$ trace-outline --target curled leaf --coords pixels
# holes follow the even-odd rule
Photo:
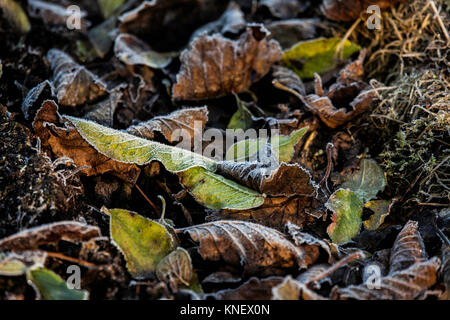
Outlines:
[[[291,69],[295,71],[302,79],[304,78],[309,79],[313,78],[315,73],[321,74],[332,70],[336,65],[338,61],[336,55],[336,51],[341,39],[337,38],[332,38],[328,39],[324,38],[319,38],[317,39],[300,42],[295,45],[283,53],[282,58],[283,62]],[[346,40],[343,47],[343,58],[346,59],[350,57],[353,53],[357,52],[361,49],[358,45]]]
[[[50,99],[54,96],[53,88],[51,84],[47,79],[30,90],[27,94],[22,104],[21,108],[24,115],[25,119],[30,120],[34,119],[37,112],[41,107],[44,101]]]
[[[373,200],[366,203],[364,207],[369,209],[375,213],[368,219],[369,220],[364,221],[364,226],[369,230],[375,230],[379,228],[383,223],[385,218],[389,215],[391,207],[395,201],[393,200]]]
[[[13,27],[22,33],[28,33],[31,29],[31,25],[26,14],[20,5],[14,0],[0,0],[0,8],[4,16]]]
[[[172,90],[174,99],[179,100],[200,100],[220,97],[233,93],[239,93],[248,89],[252,83],[260,79],[268,73],[273,63],[279,60],[281,55],[280,47],[276,41],[269,41],[265,39],[269,32],[261,25],[250,25],[245,33],[236,41],[229,40],[219,35],[210,36],[203,34],[197,37],[190,45],[188,50],[183,51],[180,58],[182,63],[181,69],[177,76],[177,81]]]
[[[217,221],[215,222],[192,226],[177,231],[181,232],[188,233],[193,240],[199,243],[199,252],[203,259],[215,261],[223,261],[229,264],[237,267],[242,266],[246,272],[268,274],[274,269],[282,269],[296,267],[306,267],[317,259],[318,255],[318,250],[305,250],[305,248],[295,246],[285,238],[283,234],[273,229],[249,222],[237,221]]]
[[[156,267],[161,260],[165,257],[176,247],[177,241],[171,233],[160,223],[146,218],[136,213],[122,209],[110,209],[102,208],[102,210],[110,216],[110,228],[111,238],[116,246],[119,248],[124,255],[127,262],[127,269],[135,279],[146,278],[156,271]]]
[[[392,248],[389,262],[390,266],[389,272],[390,274],[407,268],[414,264],[422,262],[426,260],[427,256],[423,240],[418,230],[418,222],[409,220],[400,232],[397,237]]]
[[[333,222],[327,227],[327,232],[334,243],[339,244],[347,242],[357,235],[360,229],[363,203],[361,202],[356,193],[348,189],[339,189],[331,195],[327,203],[325,204],[327,208],[333,212],[332,220]]]
[[[50,61],[53,72],[53,77],[52,82],[55,88],[58,101],[62,105],[74,107],[88,102],[92,102],[105,95],[106,93],[106,85],[92,73],[83,66],[78,64],[69,56],[65,53],[57,49],[52,49],[48,52],[47,57]]]
[[[144,42],[133,35],[127,34],[120,34],[115,40],[114,51],[117,58],[127,65],[144,65],[151,68],[160,69],[164,68],[169,65],[174,55],[173,53],[160,53],[153,50]]]
[[[37,249],[42,245],[52,244],[56,244],[61,240],[73,242],[80,242],[87,241],[95,237],[100,236],[100,231],[98,227],[93,226],[73,221],[63,221],[49,224],[48,224],[29,229],[27,229],[0,240],[0,250],[7,251],[23,251]]]
[[[87,300],[89,295],[87,291],[83,290],[70,289],[65,281],[58,275],[52,271],[45,268],[35,268],[27,272],[27,278],[29,283],[35,288],[36,292],[41,299],[46,300]]]

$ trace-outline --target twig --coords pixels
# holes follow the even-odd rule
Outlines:
[[[320,182],[319,181],[319,186],[322,186],[325,182],[325,186],[328,192],[331,193],[328,187],[327,181],[331,172],[333,167],[332,154],[331,154],[334,148],[334,146],[332,143],[328,143],[326,147],[327,159],[327,167],[326,172],[324,176]]]
[[[145,194],[136,183],[135,186],[137,189],[146,200],[152,207],[159,217],[161,217],[161,214],[159,210],[156,206]]]
[[[95,267],[96,265],[90,262],[67,256],[64,255],[59,253],[51,252],[46,251],[47,256],[54,258],[71,262],[87,267]]]
[[[428,2],[431,6],[433,11],[434,11],[435,15],[447,41],[447,44],[450,44],[450,39],[449,34],[440,16],[436,6],[433,0],[428,0]]]
[[[361,17],[359,17],[353,24],[341,40],[339,44],[336,48],[336,50],[334,55],[335,59],[339,53],[340,55],[340,60],[344,59],[343,58],[343,48],[345,43],[358,25],[361,21]]]

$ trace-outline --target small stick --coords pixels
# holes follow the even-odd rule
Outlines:
[[[152,207],[159,217],[160,215],[161,217],[161,214],[159,210],[156,206],[145,194],[136,183],[135,186],[137,189],[146,200]]]
[[[345,43],[358,25],[361,21],[361,17],[359,17],[353,24],[350,28],[346,33],[336,48],[336,50],[334,55],[335,59],[340,52],[340,54],[339,59],[342,60],[343,58],[343,48]]]
[[[91,267],[97,266],[96,265],[90,262],[67,256],[59,253],[51,252],[46,251],[47,256],[58,259],[76,263],[83,266],[88,267],[88,268]]]
[[[328,164],[327,165],[327,169],[325,174],[321,181],[319,182],[319,186],[322,186],[325,182],[326,189],[327,189],[329,193],[330,191],[328,187],[327,181],[331,173],[333,167],[332,156],[331,152],[333,151],[334,147],[335,146],[331,143],[328,143],[326,147],[327,157]]]
[[[448,44],[450,44],[450,39],[449,34],[440,16],[436,6],[433,0],[430,0],[428,1],[431,6],[433,11],[434,11],[436,18],[443,32]]]

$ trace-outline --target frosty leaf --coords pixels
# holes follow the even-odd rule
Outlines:
[[[267,7],[270,12],[274,17],[282,19],[287,19],[296,17],[299,13],[305,10],[307,5],[306,5],[300,1],[296,0],[263,0],[258,2],[258,6],[262,6]]]
[[[256,162],[251,163],[247,162],[238,162],[226,161],[218,164],[218,172],[227,177],[237,182],[262,193],[274,196],[290,196],[295,195],[312,196],[316,195],[317,187],[311,179],[311,175],[308,171],[297,164],[287,164],[283,162],[277,168],[268,168],[266,165]]]
[[[215,162],[198,154],[179,148],[140,138],[121,131],[102,126],[90,121],[69,116],[65,116],[77,129],[80,135],[92,146],[99,152],[111,159],[126,163],[131,163],[139,165],[147,164],[153,161],[158,161],[162,163],[168,171],[175,172],[181,172],[194,167],[202,167],[213,172],[216,167]]]
[[[57,97],[60,104],[73,107],[80,105],[86,102],[92,102],[106,94],[106,85],[93,74],[84,67],[78,64],[69,56],[65,53],[57,49],[52,49],[48,52],[47,57],[50,61],[53,72],[53,77],[52,81],[55,88]]]
[[[245,130],[250,129],[253,123],[253,116],[249,109],[247,107],[245,103],[246,102],[241,101],[237,95],[235,95],[237,105],[238,109],[233,115],[230,120],[228,124],[227,129],[240,129]]]
[[[103,208],[102,210],[110,216],[110,228],[111,238],[116,246],[119,248],[124,255],[127,262],[127,269],[133,277],[138,279],[149,277],[156,269],[157,264],[173,250],[176,246],[177,241],[166,228],[162,224],[139,215],[139,214],[123,209],[109,209]]]
[[[381,278],[379,289],[368,288],[367,284],[356,285],[352,285],[345,288],[335,289],[332,293],[332,298],[344,300],[346,299],[369,300],[411,300],[419,298],[427,289],[434,285],[437,279],[437,273],[441,264],[439,259],[435,257],[429,260],[415,264],[404,270],[391,273],[387,276]]]
[[[363,203],[354,192],[348,189],[339,189],[331,195],[326,205],[329,210],[333,211],[332,222],[327,228],[327,232],[334,243],[340,244],[347,242],[357,235],[360,229]]]
[[[278,135],[271,138],[270,143],[273,149],[274,153],[278,156],[279,162],[284,162],[289,163],[294,155],[295,147],[303,136],[308,131],[308,127],[304,127],[293,132],[288,136]],[[227,151],[225,157],[227,161],[233,161],[240,162],[244,161],[260,150],[266,143],[266,139],[261,138],[259,139],[254,139],[242,140],[232,145]]]
[[[278,66],[274,66],[272,75],[274,79],[272,83],[279,83],[283,86],[287,88],[296,92],[301,95],[305,95],[305,89],[304,85],[302,81],[296,73],[289,69],[284,67]]]
[[[268,42],[265,38],[269,32],[261,25],[250,25],[245,33],[236,41],[227,39],[220,35],[209,36],[205,34],[198,36],[190,45],[189,49],[184,51],[181,55],[181,69],[177,76],[177,81],[173,87],[173,98],[177,100],[201,100],[221,97],[233,93],[239,93],[248,89],[252,83],[257,81],[268,73],[273,63],[280,59],[281,51],[277,42],[273,40]]]
[[[336,21],[350,21],[355,20],[359,18],[361,13],[366,11],[369,6],[375,5],[381,9],[385,9],[394,4],[404,1],[405,0],[324,0],[321,6],[321,10],[328,19]]]
[[[407,268],[416,263],[422,262],[426,260],[427,256],[424,243],[418,229],[418,222],[409,220],[398,235],[391,250],[389,265],[390,264],[389,274],[406,269]]]
[[[217,221],[215,222],[192,226],[182,229],[176,231],[181,232],[188,233],[195,242],[199,242],[199,252],[203,259],[215,261],[223,261],[230,265],[238,267],[242,266],[246,272],[268,274],[274,269],[280,269],[296,267],[304,268],[314,262],[318,256],[318,250],[306,250],[302,247],[297,247],[287,240],[283,234],[273,229],[249,222],[237,221]]]
[[[291,47],[300,41],[314,38],[316,34],[316,29],[320,21],[319,19],[300,18],[302,19],[292,19],[276,21],[271,22],[267,26],[271,34],[268,38],[277,40],[280,44],[283,50]]]
[[[326,300],[326,299],[308,288],[305,284],[293,279],[291,275],[288,275],[283,281],[283,282],[276,286],[272,288],[272,300],[298,300],[301,298],[304,300]]]
[[[330,260],[332,260],[332,253],[330,247],[326,242],[315,237],[305,232],[302,232],[299,226],[290,222],[286,223],[286,228],[288,233],[296,245],[299,246],[304,245],[317,246],[323,249],[328,255]]]
[[[144,42],[133,35],[127,34],[120,34],[115,40],[114,51],[117,58],[127,65],[144,65],[151,68],[160,69],[164,68],[169,65],[173,57],[177,53],[160,53],[153,50]]]
[[[3,15],[10,24],[21,33],[26,33],[30,31],[31,27],[30,23],[26,14],[20,5],[14,0],[0,0],[0,10],[2,11]]]
[[[166,282],[171,286],[172,290],[176,291],[180,288],[190,288],[195,292],[200,293],[198,286],[199,286],[192,264],[191,258],[189,254],[185,249],[179,247],[173,251],[158,263],[156,270],[156,273],[159,279]]]
[[[90,29],[87,34],[90,42],[95,50],[98,56],[102,58],[108,53],[111,47],[113,42],[112,33],[116,26],[117,20],[117,16],[114,15],[109,18],[96,26]]]
[[[181,182],[192,194],[197,201],[207,207],[214,210],[227,209],[243,210],[258,207],[262,205],[264,201],[264,196],[255,191],[241,185],[233,181],[227,179],[222,176],[199,167],[195,167],[180,173],[181,178]]]
[[[92,238],[100,236],[100,231],[98,227],[93,226],[73,221],[62,221],[36,227],[29,229],[27,229],[0,240],[0,250],[7,251],[22,251],[34,249],[38,249],[40,245],[56,244],[61,240],[72,242],[80,242],[87,241]]]
[[[45,262],[47,256],[46,252],[40,251],[25,251],[20,253],[10,252],[4,254],[0,253],[0,276],[20,276],[26,274],[27,270],[34,267],[39,266],[43,266]]]
[[[36,134],[40,139],[43,147],[46,151],[50,151],[57,157],[70,157],[78,167],[83,167],[82,172],[88,175],[95,175],[110,172],[124,180],[134,184],[141,170],[136,165],[123,163],[111,159],[101,154],[93,147],[89,143],[85,141],[75,127],[58,113],[58,107],[54,101],[45,101],[36,116],[33,125]]]
[[[70,289],[65,281],[58,275],[52,271],[45,268],[38,268],[27,271],[27,278],[32,285],[35,289],[37,294],[41,299],[46,300],[87,300],[89,295],[87,291],[83,290]]]
[[[360,167],[358,171],[348,176],[344,182],[339,186],[342,188],[349,189],[355,193],[361,201],[363,203],[367,203],[366,202],[375,198],[378,192],[384,190],[386,183],[385,177],[383,171],[376,161],[372,159],[362,159],[360,163]]]
[[[41,108],[42,104],[45,100],[50,99],[54,96],[53,88],[51,84],[47,79],[30,90],[27,94],[22,104],[21,108],[24,115],[25,119],[32,120],[36,114],[37,110]]]
[[[182,130],[184,134],[189,134],[192,140],[196,135],[202,135],[205,125],[208,120],[208,111],[207,107],[200,107],[198,108],[188,108],[175,111],[167,115],[155,117],[149,120],[130,127],[126,130],[126,132],[150,140],[154,139],[157,132],[161,133],[169,143],[177,142],[177,138],[176,133]]]
[[[91,106],[93,109],[85,114],[85,118],[93,121],[105,126],[111,127],[113,126],[114,114],[119,103],[122,97],[122,93],[117,91],[113,91],[106,99],[100,102],[93,106]]]
[[[389,214],[394,201],[386,200],[373,200],[366,203],[364,207],[369,209],[375,213],[368,219],[369,220],[364,221],[364,226],[369,230],[375,230],[379,228],[383,224],[384,220]]]
[[[116,10],[123,6],[126,2],[126,0],[97,0],[98,3],[102,13],[105,18],[109,18],[112,14],[116,12]]]
[[[317,39],[300,42],[295,45],[283,53],[282,60],[289,68],[293,70],[302,78],[309,79],[313,78],[315,73],[321,74],[332,70],[337,64],[336,50],[341,40],[340,38],[332,38],[328,39],[324,38],[319,38]],[[346,40],[343,47],[343,58],[346,59],[350,57],[353,53],[357,52],[361,49],[358,45]]]

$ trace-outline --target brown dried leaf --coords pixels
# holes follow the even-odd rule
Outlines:
[[[258,2],[258,5],[262,7],[266,7],[274,17],[282,19],[287,19],[296,17],[299,13],[304,11],[308,5],[303,2],[296,0],[263,0]]]
[[[289,275],[284,279],[282,283],[272,288],[272,300],[298,300],[301,298],[304,300],[328,300],[321,296],[310,289],[305,284],[294,279]]]
[[[287,240],[283,234],[273,229],[249,222],[237,221],[218,221],[189,227],[178,230],[189,234],[194,241],[199,242],[199,252],[203,259],[215,261],[224,261],[229,264],[237,267],[242,266],[245,272],[254,273],[270,274],[273,269],[283,269],[296,267],[303,268],[314,262],[317,258],[319,253],[317,247],[312,248],[307,246],[297,247]]]
[[[57,49],[52,49],[48,52],[47,57],[50,62],[53,73],[53,77],[52,81],[55,88],[58,101],[61,105],[74,107],[88,102],[92,102],[105,95],[106,93],[106,85],[92,73],[83,66],[78,64],[69,56],[65,53]]]
[[[277,42],[273,40],[267,41],[268,31],[261,25],[253,24],[248,27],[246,32],[237,41],[229,40],[218,34],[211,36],[204,34],[199,36],[190,44],[190,48],[181,54],[181,69],[177,76],[177,81],[173,88],[173,98],[177,100],[200,100],[220,97],[233,93],[239,93],[248,89],[253,82],[257,81],[267,74],[273,64],[281,58],[281,50]]]
[[[30,90],[27,94],[22,104],[21,108],[24,115],[25,119],[30,120],[34,119],[34,117],[37,111],[41,106],[44,100],[52,99],[54,96],[53,88],[51,84],[47,79]]]
[[[352,119],[369,108],[376,96],[374,91],[369,90],[369,86],[361,80],[363,73],[363,61],[367,51],[362,50],[357,60],[349,64],[341,71],[336,83],[331,86],[325,95],[320,76],[315,74],[315,94],[311,94],[305,97],[302,97],[302,101],[311,112],[319,116],[322,121],[330,128],[335,128]]]
[[[418,230],[418,222],[409,220],[398,235],[391,250],[390,260],[389,264],[390,264],[389,274],[405,269],[414,264],[422,262],[426,260],[427,256],[423,240]]]
[[[372,5],[376,5],[381,9],[385,9],[397,3],[404,1],[405,0],[324,0],[321,9],[322,11],[328,19],[336,21],[351,21],[355,20],[360,17],[360,14],[364,12],[365,13],[368,7]]]
[[[301,95],[305,95],[305,87],[302,81],[298,75],[293,71],[287,68],[280,66],[274,66],[272,74],[273,80],[290,89],[293,90]]]
[[[317,196],[317,187],[308,171],[297,164],[288,164],[283,162],[276,168],[271,168],[259,162],[242,162],[224,161],[219,163],[217,169],[220,174],[256,190],[261,193],[274,196],[290,196],[294,195],[313,196]]]
[[[98,103],[94,106],[91,106],[93,109],[85,114],[85,118],[96,122],[102,125],[111,127],[113,126],[114,114],[121,99],[123,94],[119,91],[113,91],[106,99]]]
[[[129,127],[126,132],[146,139],[153,140],[155,137],[156,132],[162,133],[169,143],[176,142],[179,137],[175,136],[177,130],[183,130],[184,134],[188,133],[192,140],[195,135],[202,135],[205,125],[208,120],[208,110],[206,106],[205,107],[181,109],[164,116],[158,116],[134,126]]]
[[[180,286],[184,286],[188,287],[190,284],[194,274],[191,258],[188,252],[184,248],[179,247],[168,255],[162,260],[158,264],[156,268],[156,273],[159,280],[167,282],[171,286],[172,290],[176,291]]]
[[[332,254],[330,247],[326,242],[315,237],[307,233],[301,231],[301,228],[297,225],[287,222],[286,227],[287,231],[293,240],[295,245],[300,246],[308,245],[309,246],[316,246],[321,248],[328,254],[330,263],[333,259]]]
[[[211,295],[218,300],[270,300],[272,297],[272,288],[282,282],[284,278],[280,277],[273,276],[268,278],[260,279],[253,277],[239,287],[234,289],[230,289],[222,290]]]
[[[435,257],[429,260],[415,264],[404,270],[391,273],[387,276],[380,279],[380,285],[379,289],[369,289],[366,284],[348,286],[347,288],[333,289],[331,297],[334,299],[344,300],[348,299],[367,300],[411,300],[419,298],[425,293],[427,289],[434,285],[437,279],[437,273],[441,264],[439,258]]]
[[[43,103],[41,108],[38,112],[33,123],[34,130],[41,141],[43,147],[53,153],[57,157],[70,157],[78,167],[84,167],[81,171],[88,175],[96,175],[110,172],[126,181],[133,183],[137,180],[140,170],[136,165],[115,161],[101,154],[83,139],[75,127],[58,113],[58,107],[54,101],[48,100]]]
[[[319,19],[293,19],[277,21],[272,22],[266,26],[271,33],[268,39],[274,39],[278,41],[283,49],[288,49],[297,43],[304,40],[309,39],[313,39],[316,35],[316,29],[320,21]]]
[[[25,230],[0,240],[0,250],[7,251],[23,251],[35,249],[38,249],[40,245],[55,244],[61,240],[77,243],[87,241],[93,238],[100,236],[100,229],[97,227],[73,221],[62,221],[57,223],[48,224]]]

